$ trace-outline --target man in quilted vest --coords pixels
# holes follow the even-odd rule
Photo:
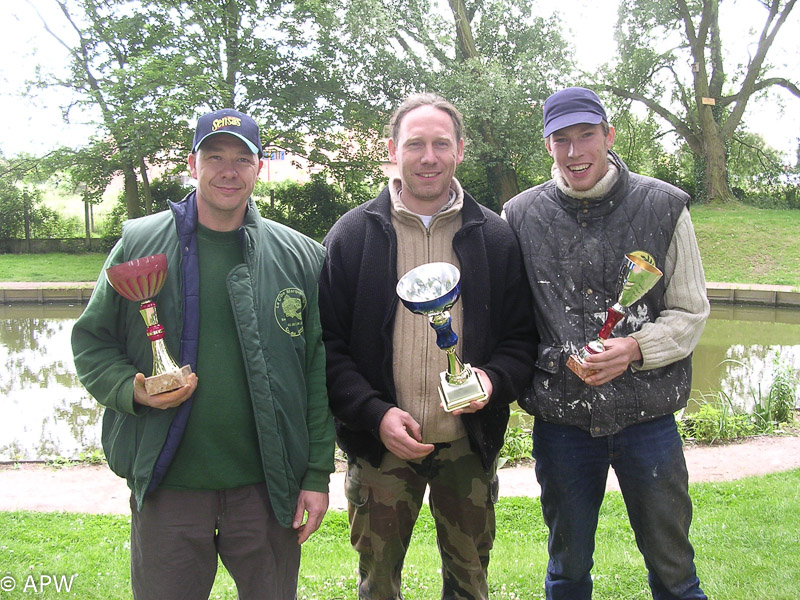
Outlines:
[[[567,88],[550,96],[544,104],[544,143],[554,162],[551,180],[517,195],[504,206],[504,214],[519,238],[533,298],[537,326],[541,337],[533,380],[519,404],[534,416],[533,446],[544,517],[549,530],[549,562],[545,582],[546,598],[579,600],[591,598],[594,540],[609,467],[615,470],[639,548],[645,560],[654,599],[704,599],[694,564],[694,552],[688,538],[692,509],[682,445],[673,413],[686,405],[691,385],[691,356],[709,313],[703,269],[688,209],[689,195],[667,183],[630,172],[620,157],[611,150],[615,135],[599,97],[587,88]],[[597,337],[610,306],[618,300],[621,267],[630,252],[640,256],[664,273],[651,290],[630,308],[600,352],[587,357],[585,381],[566,366],[568,359]]]

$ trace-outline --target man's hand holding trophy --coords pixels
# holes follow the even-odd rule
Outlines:
[[[604,341],[609,339],[614,328],[626,315],[626,309],[642,298],[658,281],[662,276],[662,272],[653,265],[652,259],[647,253],[637,251],[626,254],[620,276],[621,289],[617,302],[608,309],[605,322],[596,339],[589,342],[576,354],[571,355],[567,361],[567,367],[584,381],[596,372],[589,367],[585,361],[588,356],[604,352]]]

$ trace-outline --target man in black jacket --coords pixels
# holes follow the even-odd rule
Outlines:
[[[496,459],[502,446],[510,405],[530,379],[535,345],[530,298],[517,242],[507,223],[465,194],[453,173],[463,158],[463,124],[458,110],[438,96],[427,94],[409,97],[394,113],[388,155],[399,171],[377,198],[343,215],[323,242],[329,251],[320,281],[321,314],[327,354],[329,398],[336,422],[338,443],[349,458],[346,486],[351,526],[351,540],[359,556],[359,599],[400,598],[400,574],[413,528],[427,488],[442,558],[443,598],[488,599],[487,568],[495,531],[494,506],[497,496]],[[398,279],[409,270],[427,262],[455,263],[461,271],[461,297],[451,311],[454,331],[459,332],[458,354],[472,364],[489,397],[448,414],[439,404],[437,384],[446,360],[425,317],[411,313],[398,300],[395,289]]]

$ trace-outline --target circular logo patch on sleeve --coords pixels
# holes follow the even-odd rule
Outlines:
[[[276,298],[274,310],[276,320],[282,330],[293,337],[298,337],[304,333],[302,313],[306,305],[306,299],[304,294],[300,289],[294,288],[287,288],[280,291]]]

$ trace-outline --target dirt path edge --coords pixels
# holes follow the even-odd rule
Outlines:
[[[54,468],[43,464],[0,465],[0,511],[28,510],[46,512],[60,511],[99,514],[129,514],[129,494],[125,481],[117,477],[105,466],[80,465]],[[728,444],[685,446],[685,453],[691,482],[723,481],[800,468],[800,436],[795,435],[756,437]],[[532,465],[501,469],[499,473],[501,497],[518,496],[539,496],[539,489]],[[341,510],[347,508],[343,492],[344,472],[333,473],[330,488],[330,509]],[[613,471],[606,486],[610,490],[619,490]]]

